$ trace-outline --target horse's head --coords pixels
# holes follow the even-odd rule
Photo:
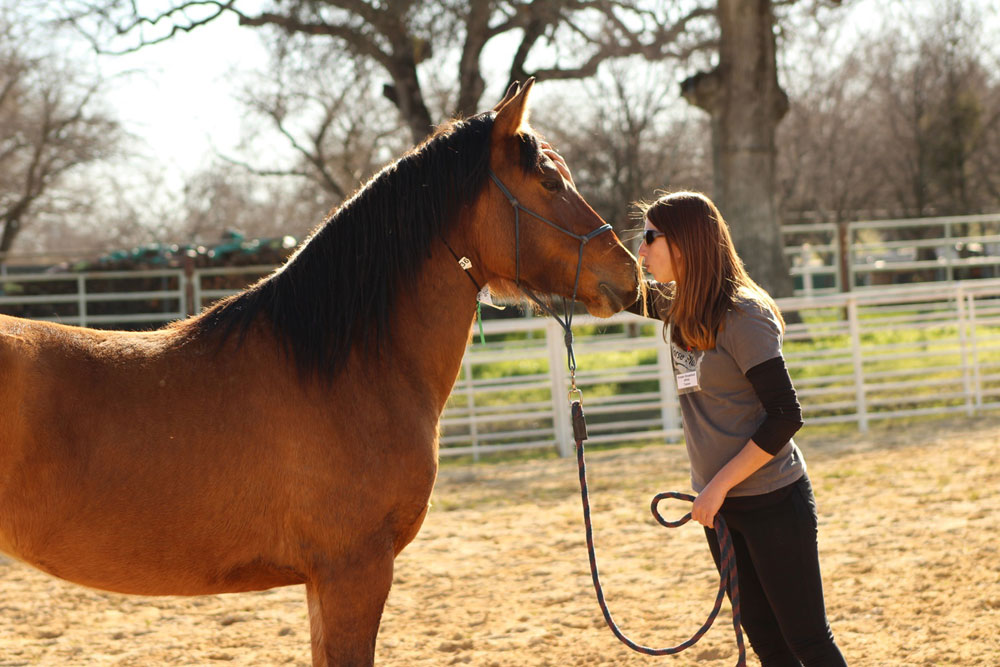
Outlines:
[[[534,80],[530,80],[523,86],[513,85],[505,97],[494,109],[496,113],[491,139],[490,175],[479,203],[481,214],[475,226],[476,245],[491,288],[499,293],[516,294],[518,285],[537,292],[577,298],[584,303],[591,314],[606,318],[635,301],[638,287],[638,269],[636,260],[601,217],[592,209],[541,148],[542,141],[527,123],[527,100]]]

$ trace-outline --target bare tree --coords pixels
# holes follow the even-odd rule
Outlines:
[[[989,152],[992,127],[997,121],[995,89],[1000,82],[992,79],[982,59],[987,53],[981,34],[981,7],[963,0],[947,0],[928,16],[913,12],[896,21],[896,34],[871,38],[873,92],[881,108],[886,131],[893,139],[893,149],[884,153],[884,170],[890,183],[889,196],[895,201],[898,214],[921,216],[946,213],[969,213],[981,208],[974,182],[984,182],[982,188],[989,189],[990,177],[975,167],[982,162],[981,154]]]
[[[305,35],[322,41],[331,51],[372,62],[390,79],[382,94],[394,104],[415,142],[425,137],[437,117],[476,111],[485,88],[484,59],[487,54],[510,79],[532,74],[543,80],[587,79],[606,61],[633,55],[655,60],[707,53],[718,55],[718,67],[690,80],[685,89],[689,100],[708,111],[712,120],[715,173],[714,195],[732,221],[736,242],[756,278],[777,294],[788,294],[792,288],[783,261],[774,200],[775,130],[789,103],[777,80],[774,7],[796,5],[798,0],[692,0],[668,3],[645,0],[581,2],[577,0],[403,0],[391,3],[355,0],[317,0],[289,3],[274,0],[261,6],[244,0],[174,0],[162,11],[145,12],[131,0],[70,0],[65,14],[103,52],[128,51],[169,39],[178,32],[194,30],[227,13],[237,15],[244,26],[278,29],[287,35]],[[458,90],[454,96],[432,86],[443,77]],[[442,113],[432,113],[431,106],[435,92],[445,99]],[[500,36],[513,41],[513,47],[502,51],[496,45]],[[841,0],[810,0],[801,4],[837,3]],[[453,75],[437,75],[445,66]],[[314,159],[320,152],[308,150]]]
[[[631,203],[651,197],[659,189],[710,189],[711,170],[707,123],[682,109],[678,110],[674,79],[666,63],[648,63],[640,59],[606,63],[595,77],[582,83],[583,95],[568,92],[535,113],[541,117],[540,126],[553,129],[548,133],[573,166],[575,182],[588,196],[590,204],[628,240],[628,232],[642,226],[632,216]]]
[[[29,47],[32,36],[16,25],[13,15],[0,16],[0,257],[9,252],[20,234],[48,207],[66,206],[54,192],[73,169],[114,155],[123,137],[118,124],[109,114],[100,109],[99,98],[102,82],[100,78],[62,61],[52,54],[34,55]]]
[[[981,207],[985,210],[1000,210],[1000,171],[996,167],[1000,162],[1000,80],[993,79],[983,95],[983,104],[986,109],[975,144],[979,149],[972,155],[971,164],[982,202]],[[996,62],[990,70],[994,72],[1000,71],[1000,63]]]
[[[541,79],[577,79],[591,77],[604,60],[639,54],[652,59],[686,56],[714,42],[709,20],[714,12],[711,0],[696,0],[668,5],[646,0],[583,2],[576,0],[401,0],[392,2],[335,0],[287,3],[273,0],[258,12],[256,3],[237,0],[174,0],[162,11],[145,12],[131,0],[71,0],[63,4],[65,17],[79,28],[101,52],[127,52],[209,24],[224,13],[236,14],[244,26],[277,28],[289,35],[300,34],[323,40],[332,50],[374,62],[391,79],[382,92],[395,105],[415,142],[423,139],[435,123],[417,70],[441,48],[459,43],[457,58],[450,58],[459,87],[446,115],[471,113],[478,109],[486,86],[482,60],[489,44],[502,35],[518,41],[516,47],[502,56],[510,79],[522,79],[531,73]],[[549,47],[547,55],[540,55],[541,43]]]
[[[159,166],[144,159],[135,158],[90,165],[74,172],[61,183],[57,195],[41,210],[18,242],[18,255],[43,253],[50,257],[73,258],[101,256],[110,248],[126,248],[150,244],[168,245],[189,243],[212,245],[228,231],[237,232],[249,238],[292,236],[300,240],[320,223],[330,203],[328,193],[311,180],[256,175],[239,166],[219,161],[187,176],[180,191]]]
[[[32,214],[31,225],[25,227],[17,239],[16,255],[45,254],[52,257],[71,258],[101,255],[110,248],[128,247],[156,241],[174,241],[172,231],[180,226],[181,199],[171,186],[161,166],[139,156],[123,155],[110,160],[96,161],[78,166],[61,178],[57,187],[47,193]]]
[[[783,210],[786,214],[840,222],[875,217],[897,217],[971,213],[994,209],[998,198],[990,189],[996,162],[1000,100],[995,63],[998,55],[982,37],[986,4],[949,0],[931,7],[900,3],[881,5],[850,43],[832,44],[828,36],[816,35],[810,42],[798,44],[785,62],[793,100],[790,113],[779,129],[779,169]],[[940,237],[942,227],[893,231],[895,240]],[[919,247],[918,259],[935,259],[935,248]],[[846,225],[841,225],[841,247],[848,247]],[[831,61],[829,53],[845,54]],[[842,276],[848,275],[842,262]]]
[[[370,61],[342,58],[339,53],[318,47],[314,41],[295,36],[271,41],[272,66],[246,84],[241,100],[254,120],[239,152],[245,157],[230,155],[225,158],[257,175],[298,176],[321,188],[335,201],[345,199],[379,167],[408,146],[409,134],[399,124],[391,104],[381,96],[372,93],[374,78]],[[276,132],[292,150],[292,159],[276,164],[273,151],[267,151],[269,164],[262,163],[257,145]]]
[[[975,210],[972,167],[973,155],[977,152],[986,110],[983,104],[984,94],[989,88],[989,77],[979,58],[980,17],[977,11],[968,9],[961,0],[949,0],[943,9],[945,21],[940,26],[938,43],[929,55],[931,61],[937,65],[935,76],[941,94],[932,103],[928,120],[931,149],[929,169],[939,188],[939,211],[948,214],[967,213]]]
[[[855,219],[861,210],[876,208],[887,182],[881,164],[881,152],[888,149],[884,128],[880,123],[868,65],[871,49],[823,29],[811,35],[798,35],[793,53],[787,54],[784,66],[789,84],[791,103],[788,113],[778,128],[777,143],[778,201],[782,219],[842,222]],[[844,55],[831,59],[832,51]]]
[[[711,116],[715,182],[714,189],[715,199],[730,223],[735,244],[754,278],[775,295],[791,295],[792,283],[782,251],[783,243],[777,218],[775,170],[777,126],[789,109],[788,96],[778,82],[775,5],[795,5],[794,0],[717,0],[716,14],[719,30],[718,64],[711,70],[699,73],[682,83],[682,93],[689,102],[706,111]]]

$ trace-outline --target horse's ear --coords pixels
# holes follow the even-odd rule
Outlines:
[[[527,122],[527,103],[530,92],[535,81],[534,77],[530,77],[512,96],[510,90],[496,110],[497,114],[494,124],[494,132],[500,131],[500,136],[512,136],[516,134],[521,126]]]
[[[520,85],[518,81],[514,81],[509,87],[502,100],[494,106],[493,111],[499,112],[501,108],[507,104],[518,92],[520,89]]]

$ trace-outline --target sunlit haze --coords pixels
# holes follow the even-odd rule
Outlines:
[[[240,86],[238,73],[266,66],[267,56],[257,31],[239,27],[235,16],[224,15],[209,25],[186,34],[181,34],[164,43],[145,47],[134,53],[118,56],[101,56],[100,65],[107,75],[118,75],[107,98],[127,129],[145,142],[152,157],[172,171],[187,173],[208,164],[216,151],[230,151],[239,140],[241,116],[245,112],[235,98]]]

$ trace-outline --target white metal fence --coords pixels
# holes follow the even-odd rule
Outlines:
[[[157,326],[198,312],[213,301],[233,293],[257,278],[273,270],[273,266],[246,266],[186,270],[178,268],[153,270],[71,273],[7,273],[0,276],[0,312],[80,326],[116,327]],[[229,286],[217,286],[220,281]]]
[[[849,422],[864,430],[874,420],[947,413],[971,414],[1000,407],[1000,279],[928,284],[778,300],[788,322],[784,351],[802,403],[807,424]],[[566,358],[562,331],[551,319],[533,317],[485,322],[486,345],[474,338],[463,360],[463,368],[442,420],[442,455],[480,455],[502,451],[553,446],[567,454],[572,442],[568,411]],[[606,321],[579,315],[576,319],[577,384],[583,391],[591,439],[594,443],[681,438],[680,421],[667,352],[658,323],[624,313]],[[195,272],[194,284],[180,271],[44,276],[0,276],[0,313],[23,307],[68,308],[72,313],[46,317],[73,324],[96,325],[142,322],[153,326],[181,317],[193,303],[203,304],[233,290],[211,285],[211,281],[235,272],[251,278],[269,270],[270,266]],[[118,280],[138,275],[163,285],[158,291],[145,284],[129,291],[86,293],[87,286],[110,290]],[[64,280],[66,293],[41,297],[29,294],[31,284],[48,280]],[[111,304],[149,304],[126,315],[103,312]]]
[[[129,325],[170,322],[186,315],[184,274],[181,270],[167,269],[152,271],[139,271],[72,273],[13,274],[0,277],[0,312],[29,316],[33,318],[83,326]],[[155,284],[155,288],[149,288],[150,283]]]
[[[1000,407],[1000,279],[886,288],[864,292],[777,300],[788,322],[783,350],[798,392],[806,424],[853,423],[865,431],[872,421],[935,414],[970,414]],[[550,320],[487,322],[486,335],[498,339],[484,346],[472,343],[442,423],[442,453],[479,455],[497,450],[554,445],[565,455],[573,441],[568,416],[566,361],[561,329]],[[577,383],[583,390],[591,441],[602,442],[680,438],[679,410],[660,324],[625,313],[608,321],[579,316],[576,320]],[[520,336],[514,345],[500,339],[515,333]]]
[[[844,275],[852,290],[877,288],[891,282],[919,279],[951,282],[964,279],[1000,277],[1000,212],[995,214],[909,219],[783,225],[781,229],[786,242],[784,251],[789,261],[790,271],[801,283],[796,293],[810,295],[840,292]],[[845,247],[849,249],[848,256],[841,258]]]

